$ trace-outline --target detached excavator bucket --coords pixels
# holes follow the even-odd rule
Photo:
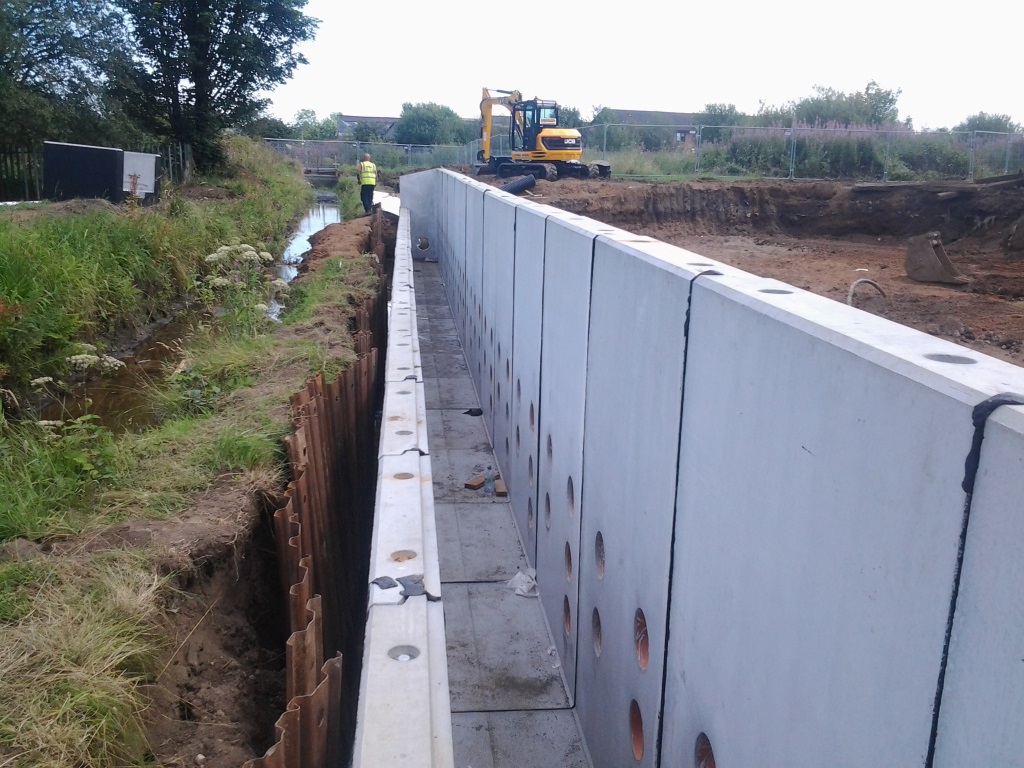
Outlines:
[[[918,282],[935,282],[955,284],[966,284],[970,280],[955,267],[948,257],[941,242],[940,232],[932,231],[919,236],[909,238],[909,243],[905,260],[905,267],[908,277]]]

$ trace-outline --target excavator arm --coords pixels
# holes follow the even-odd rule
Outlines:
[[[485,87],[482,92],[483,96],[480,105],[482,124],[481,132],[482,146],[479,159],[486,163],[490,161],[490,146],[493,130],[493,115],[492,110],[494,106],[502,106],[512,112],[511,106],[522,101],[522,94],[518,91],[509,91],[495,90],[493,95],[490,89]]]

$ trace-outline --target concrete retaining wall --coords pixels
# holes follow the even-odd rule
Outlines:
[[[972,408],[993,393],[1024,390],[1024,370],[772,280],[759,278],[688,252],[504,194],[446,170],[403,177],[403,202],[434,242],[503,476],[508,479],[521,537],[535,559],[544,605],[595,765],[693,766],[696,749],[710,743],[718,764],[807,766],[926,765],[936,701],[940,702],[933,765],[1024,765],[1024,559],[1024,408],[1002,407],[991,417],[982,450],[944,687],[938,687],[964,513],[963,466],[973,436]]]

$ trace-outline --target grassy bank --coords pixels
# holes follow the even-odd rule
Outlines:
[[[265,251],[281,252],[289,223],[308,206],[309,192],[300,175],[255,144],[231,144],[232,170],[222,178],[207,180],[151,210],[109,210],[103,205],[48,207],[28,213],[5,213],[0,226],[0,297],[14,310],[0,326],[4,389],[23,400],[30,380],[44,374],[68,381],[71,353],[103,361],[102,344],[118,333],[167,312],[185,297],[209,309],[173,374],[146,393],[161,416],[159,426],[138,434],[112,435],[87,417],[54,424],[9,418],[0,424],[0,697],[0,765],[73,767],[152,765],[156,745],[147,743],[147,716],[144,686],[158,685],[173,645],[167,605],[180,587],[175,570],[200,567],[188,546],[204,547],[198,528],[218,525],[228,548],[240,534],[233,519],[213,520],[199,498],[215,487],[229,510],[279,492],[283,481],[281,438],[292,428],[288,397],[317,371],[338,372],[355,358],[347,328],[353,307],[377,289],[376,263],[364,257],[330,260],[285,294],[265,276]],[[263,306],[273,293],[288,307],[281,323],[268,322]],[[83,337],[101,344],[94,352],[80,352]],[[113,546],[104,536],[117,523]]]

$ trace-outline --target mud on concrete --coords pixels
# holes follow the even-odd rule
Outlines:
[[[704,181],[654,184],[630,181],[540,181],[526,197],[669,242],[707,257],[844,302],[854,281],[868,277],[884,288],[886,299],[865,285],[857,287],[852,303],[862,309],[1019,365],[1024,365],[1024,183],[1013,179],[996,184],[941,183],[923,184],[865,184],[763,180],[753,181]],[[903,265],[908,237],[938,230],[951,260],[972,280],[964,286],[916,283],[907,277]]]

